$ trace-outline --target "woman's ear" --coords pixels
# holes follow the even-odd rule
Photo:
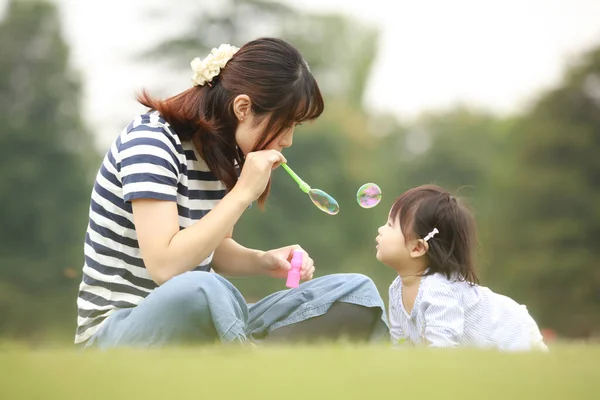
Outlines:
[[[248,117],[251,112],[251,108],[252,104],[249,96],[244,94],[236,96],[233,102],[233,110],[237,118],[240,122],[248,118]]]
[[[410,251],[410,257],[413,258],[417,258],[422,256],[426,254],[428,250],[429,246],[427,242],[422,239],[418,239],[411,242],[409,247]]]

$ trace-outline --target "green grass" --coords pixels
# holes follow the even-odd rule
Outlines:
[[[209,399],[213,400],[232,399],[413,399],[591,399],[600,397],[600,345],[563,345],[552,348],[550,354],[504,354],[493,352],[458,350],[405,349],[395,350],[385,347],[337,345],[306,347],[262,347],[254,348],[214,347],[149,350],[88,351],[82,352],[66,349],[31,350],[24,347],[0,345],[0,399]]]

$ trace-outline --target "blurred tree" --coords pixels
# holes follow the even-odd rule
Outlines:
[[[506,189],[499,202],[502,208],[496,211],[504,224],[500,225],[497,237],[494,276],[505,290],[530,307],[543,325],[557,329],[560,333],[574,337],[584,337],[600,334],[600,271],[597,267],[600,249],[595,243],[600,234],[600,119],[600,47],[589,53],[567,71],[562,85],[542,95],[532,108],[515,125],[510,137],[515,157],[507,160],[504,181],[500,182]]]
[[[504,167],[506,148],[507,122],[483,111],[459,106],[445,112],[430,112],[423,115],[409,128],[404,139],[404,146],[399,167],[406,177],[406,183],[410,188],[425,183],[435,183],[455,193],[466,201],[477,217],[480,239],[483,244],[483,252],[488,248],[490,218],[496,205],[496,186],[497,176]],[[485,269],[485,261],[480,262],[480,268]]]
[[[497,118],[484,112],[461,107],[457,107],[446,111],[432,112],[425,113],[409,126],[404,135],[391,139],[398,143],[385,146],[385,150],[395,152],[397,169],[396,173],[406,176],[406,184],[412,187],[428,182],[436,183],[450,190],[457,190],[467,186],[480,192],[485,191],[489,173],[495,161],[493,156],[502,140],[502,125]]]
[[[171,3],[168,8],[186,16],[188,22],[179,22],[189,27],[142,53],[142,60],[156,60],[158,56],[172,67],[183,70],[189,69],[189,63],[195,56],[203,57],[212,48],[222,43],[228,43],[239,46],[260,36],[277,36],[289,41],[300,49],[320,83],[323,93],[327,96],[336,98],[360,108],[370,71],[377,52],[378,32],[375,28],[362,24],[345,16],[336,14],[318,14],[302,12],[283,2],[264,0],[226,0],[213,8],[199,8],[196,4],[181,0],[173,0],[182,7],[173,8]],[[155,13],[163,19],[168,10],[166,9]]]
[[[318,80],[325,95],[331,99],[336,99],[352,106],[357,110],[361,110],[364,95],[373,63],[377,54],[379,33],[376,29],[340,14],[321,14],[297,13],[289,18],[282,26],[280,35],[300,49]]]
[[[142,59],[156,60],[157,56],[171,65],[180,68],[188,68],[190,61],[194,58],[208,53],[210,49],[222,43],[228,43],[239,46],[249,40],[268,31],[278,31],[282,20],[287,18],[293,14],[293,9],[285,3],[266,0],[224,0],[219,2],[212,7],[199,7],[197,3],[184,0],[173,0],[166,6],[149,13],[150,17],[163,18],[170,13],[175,14],[179,20],[180,32],[142,53]]]
[[[450,109],[424,113],[413,122],[382,139],[377,151],[378,169],[387,173],[380,173],[380,181],[387,190],[389,203],[406,190],[423,184],[434,183],[458,195],[470,206],[477,218],[478,234],[481,246],[477,250],[477,264],[483,283],[493,286],[494,282],[486,279],[490,266],[490,254],[493,248],[495,210],[498,204],[496,199],[497,189],[496,183],[504,168],[504,162],[507,152],[506,139],[510,120],[500,119],[484,111],[461,106],[457,106]]]
[[[0,235],[0,333],[24,336],[42,333],[42,327],[55,326],[74,326],[76,315],[74,302],[82,257],[82,247],[92,179],[90,166],[97,164],[98,160],[92,146],[92,140],[80,117],[80,82],[68,68],[68,49],[61,35],[61,25],[56,7],[49,2],[12,0],[9,4],[4,20],[0,24],[0,159],[0,218],[3,228]]]
[[[379,265],[375,258],[375,240],[377,229],[387,217],[387,205],[365,210],[359,206],[356,199],[357,189],[366,182],[377,182],[385,174],[376,169],[376,142],[370,139],[366,116],[354,111],[350,105],[343,107],[338,103],[332,103],[332,107],[315,124],[306,124],[298,128],[294,140],[294,145],[285,151],[291,167],[312,187],[322,189],[334,197],[340,205],[340,213],[331,217],[317,208],[283,169],[275,169],[271,197],[264,212],[259,211],[257,207],[246,212],[236,227],[234,237],[245,245],[262,249],[267,249],[297,243],[307,250],[315,261],[317,276],[342,272],[357,272],[366,273],[378,283],[384,295],[393,275],[386,267]],[[236,284],[244,294],[254,299],[277,289],[282,289],[282,282],[258,278],[236,280]]]

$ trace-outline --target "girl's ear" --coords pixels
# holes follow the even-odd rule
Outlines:
[[[422,256],[425,255],[428,250],[429,246],[427,242],[422,239],[416,239],[418,240],[413,240],[410,244],[409,248],[410,250],[410,257],[413,258],[417,258]]]

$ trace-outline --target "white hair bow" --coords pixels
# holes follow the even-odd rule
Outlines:
[[[435,228],[424,237],[424,241],[426,241],[426,242],[435,236],[440,231],[436,228]]]

